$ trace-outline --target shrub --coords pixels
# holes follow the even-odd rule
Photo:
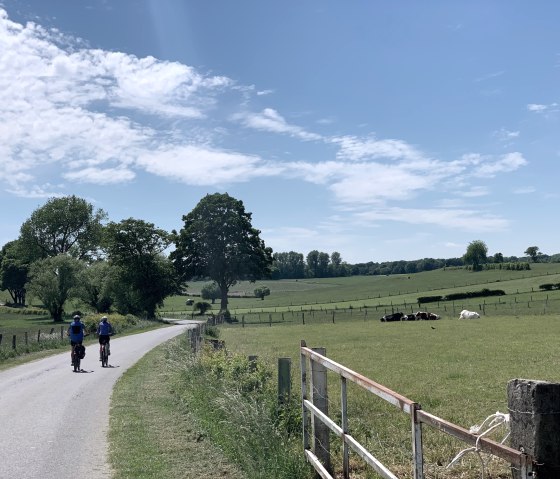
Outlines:
[[[417,298],[417,302],[420,304],[422,303],[437,302],[442,300],[444,298],[441,296],[423,296],[425,297],[421,297]]]

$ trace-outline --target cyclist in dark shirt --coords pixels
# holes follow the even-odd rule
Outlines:
[[[99,324],[97,329],[97,333],[99,337],[100,351],[100,361],[102,360],[101,355],[101,345],[106,344],[107,350],[107,354],[110,355],[109,343],[110,341],[110,336],[113,332],[113,327],[108,321],[107,316],[103,316]]]
[[[73,364],[73,355],[74,347],[79,344],[80,345],[82,344],[85,333],[85,325],[81,322],[81,318],[78,314],[73,317],[73,320],[68,329],[67,334],[70,338],[71,350],[72,366]]]

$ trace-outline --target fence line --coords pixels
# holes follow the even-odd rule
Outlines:
[[[419,404],[326,357],[323,347],[311,349],[306,346],[305,341],[301,341],[300,353],[301,357],[301,383],[303,426],[303,438],[304,452],[307,459],[323,479],[333,479],[330,463],[330,452],[322,442],[318,448],[317,429],[325,426],[343,441],[343,478],[349,479],[347,448],[351,448],[384,479],[399,479],[369,452],[354,438],[349,433],[347,427],[347,404],[346,381],[349,380],[408,414],[411,418],[414,479],[423,479],[422,423],[427,425],[471,445],[476,446],[477,450],[504,459],[519,470],[521,479],[529,479],[532,475],[533,460],[529,455],[486,438],[478,436],[463,428],[424,411]],[[319,397],[326,398],[326,369],[339,374],[341,381],[342,426],[338,424],[328,416],[328,411],[323,410],[314,398]],[[310,429],[311,418],[313,420],[314,448],[311,450]],[[313,374],[318,363],[324,368],[324,375]],[[310,390],[312,401],[308,400]],[[311,370],[311,379],[307,374]]]
[[[11,337],[10,345],[11,349],[17,349],[18,344],[27,346],[31,343],[39,343],[43,340],[56,339],[64,340],[65,336],[65,327],[61,325],[60,331],[60,335],[56,332],[56,328],[52,327],[49,332],[43,332],[38,328],[36,336],[26,331],[17,334],[9,333],[6,334],[0,333],[0,347],[4,346],[3,339],[6,338]]]

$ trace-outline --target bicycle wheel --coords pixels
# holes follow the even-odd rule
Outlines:
[[[79,357],[75,356],[74,359],[74,372],[79,372],[80,370],[80,361]]]
[[[103,345],[102,350],[102,367],[107,367],[108,365],[108,357],[106,345]]]

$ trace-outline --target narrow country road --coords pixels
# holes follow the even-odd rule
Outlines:
[[[124,371],[155,346],[179,334],[197,323],[184,321],[169,327],[120,338],[116,336],[111,341],[110,368],[102,368],[99,360],[97,343],[87,346],[86,356],[82,362],[83,373],[74,373],[71,369],[69,347],[67,352],[22,365],[0,372],[0,479],[50,479],[81,478],[94,479],[111,477],[111,471],[108,461],[107,435],[109,424],[110,399],[113,386]]]

